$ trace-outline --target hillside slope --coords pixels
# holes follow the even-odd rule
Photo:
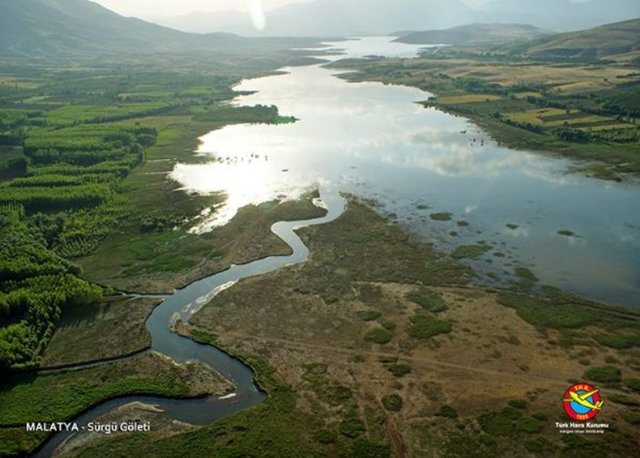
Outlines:
[[[558,32],[579,30],[598,26],[604,24],[622,21],[636,17],[640,17],[640,0],[537,0],[533,1],[511,0],[493,0],[478,7],[478,11],[482,16],[482,22],[495,22],[526,23]]]
[[[449,44],[453,45],[479,43],[499,43],[520,42],[542,37],[548,34],[548,33],[536,27],[522,24],[486,24],[476,23],[443,30],[431,30],[402,34],[396,41],[404,43],[415,44]]]
[[[537,40],[530,43],[514,49],[514,52],[532,57],[553,58],[608,58],[625,56],[629,58],[640,55],[640,18],[628,21],[620,22],[582,31],[559,34]]]
[[[172,51],[192,51],[205,50],[213,46],[224,47],[241,44],[242,39],[228,34],[213,34],[204,36],[180,32],[133,18],[125,18],[95,3],[85,0],[0,0],[0,53],[7,55],[24,55],[29,56],[107,53],[142,53]]]

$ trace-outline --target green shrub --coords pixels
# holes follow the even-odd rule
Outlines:
[[[446,310],[447,306],[438,293],[424,288],[422,288],[409,292],[406,297],[426,310],[432,312],[440,312]]]
[[[627,335],[611,334],[604,335],[599,335],[595,337],[596,341],[603,345],[611,348],[620,349],[628,349],[640,346],[640,334]]]
[[[437,416],[448,418],[457,418],[458,414],[455,408],[449,405],[442,405],[435,414]]]
[[[324,444],[328,444],[336,442],[337,438],[337,433],[334,431],[324,429],[322,430],[318,430],[314,435],[314,440],[320,443]]]
[[[612,402],[628,406],[640,407],[640,401],[631,397],[625,395],[617,394],[611,394],[606,398]]]
[[[640,392],[640,379],[636,378],[631,378],[633,379],[629,379],[625,380],[625,385],[634,391]]]
[[[524,443],[524,446],[527,451],[533,453],[541,453],[550,448],[552,445],[546,438],[542,437],[536,437],[531,439],[527,439]]]
[[[351,391],[348,387],[341,385],[336,384],[327,386],[324,392],[324,397],[327,402],[332,405],[341,405],[352,399],[353,395]]]
[[[387,458],[391,457],[391,449],[388,443],[374,442],[363,438],[359,438],[353,442],[349,455],[351,458]]]
[[[630,424],[635,425],[640,425],[640,413],[638,412],[626,412],[622,414],[622,418],[627,422]]]
[[[452,327],[451,322],[440,320],[433,317],[425,315],[416,315],[410,318],[412,325],[409,329],[408,334],[412,337],[420,339],[428,339],[439,334],[451,333]]]
[[[380,344],[386,344],[391,340],[392,336],[391,332],[384,328],[374,328],[366,332],[365,337],[364,337],[366,341],[375,343]]]
[[[516,430],[515,425],[513,420],[504,415],[499,412],[491,412],[480,415],[478,421],[483,431],[492,436],[508,436],[513,434]]]
[[[529,403],[525,400],[521,399],[515,399],[508,402],[508,405],[514,408],[521,409],[525,409]]]
[[[394,356],[388,356],[384,355],[379,357],[379,362],[383,363],[384,364],[390,364],[395,363],[398,361],[398,357]]]
[[[498,295],[498,302],[503,305],[515,309],[520,317],[529,323],[539,328],[544,328],[548,327],[557,329],[578,328],[600,322],[602,317],[599,312],[574,303],[554,304],[539,299],[507,293],[502,293]]]
[[[497,444],[494,438],[488,434],[482,433],[479,434],[457,433],[450,436],[445,445],[445,452],[444,456],[451,457],[493,457],[498,456],[497,449]]]
[[[540,422],[537,421],[533,418],[527,417],[523,417],[516,421],[516,427],[518,431],[529,433],[536,433],[542,430],[543,426]]]
[[[506,405],[500,412],[500,414],[507,418],[514,420],[521,418],[522,418],[523,414],[523,413],[519,408],[515,408],[509,405]]]
[[[381,317],[381,313],[380,313],[376,311],[366,310],[362,310],[364,311],[357,311],[356,314],[359,319],[365,321],[371,321],[376,320]]]
[[[382,404],[386,410],[396,412],[401,410],[403,406],[403,401],[401,397],[397,394],[393,394],[391,395],[387,395],[382,398]]]
[[[547,421],[549,416],[543,412],[537,411],[532,414],[532,417],[538,420],[543,421]]]
[[[388,321],[386,320],[381,323],[384,328],[390,331],[394,330],[397,326],[394,322]]]
[[[355,438],[363,434],[366,430],[364,423],[360,420],[356,418],[345,418],[340,424],[339,429],[340,433],[347,437],[351,438]]]
[[[411,367],[407,364],[401,363],[397,363],[389,366],[388,369],[395,377],[402,377],[410,373],[411,371]]]
[[[588,369],[584,375],[586,379],[602,383],[617,383],[621,381],[621,371],[617,368],[613,366],[602,366]]]

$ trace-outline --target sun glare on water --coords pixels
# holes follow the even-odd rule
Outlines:
[[[286,169],[281,169],[275,164],[270,164],[267,157],[256,154],[248,154],[222,158],[206,165],[188,164],[178,164],[171,174],[172,179],[181,182],[189,181],[191,187],[202,193],[210,193],[221,192],[225,194],[226,198],[225,202],[214,209],[205,209],[203,221],[191,230],[195,233],[201,233],[209,231],[214,227],[225,225],[234,217],[240,208],[250,204],[254,205],[273,200],[286,200],[299,198],[304,192],[304,188],[309,185],[296,180]]]

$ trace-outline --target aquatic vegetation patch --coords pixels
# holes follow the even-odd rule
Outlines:
[[[445,222],[447,221],[451,221],[452,217],[452,213],[446,212],[439,212],[437,213],[433,213],[429,215],[432,220],[437,221]]]
[[[476,259],[492,249],[487,245],[475,244],[473,245],[463,245],[456,248],[451,252],[450,256],[455,259],[461,259],[465,258]]]

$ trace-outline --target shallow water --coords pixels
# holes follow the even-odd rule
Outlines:
[[[432,96],[418,89],[367,82],[351,84],[335,76],[338,71],[312,65],[285,69],[286,74],[243,81],[236,89],[257,92],[237,98],[234,103],[242,105],[277,104],[281,114],[295,116],[300,121],[285,125],[231,125],[203,136],[198,152],[222,161],[195,165],[178,164],[170,175],[188,189],[202,193],[222,191],[228,194],[228,202],[196,231],[226,223],[242,205],[264,201],[283,195],[294,198],[316,183],[331,183],[340,190],[379,200],[383,211],[396,214],[399,221],[440,250],[448,251],[457,245],[485,241],[507,256],[499,258],[489,253],[473,264],[482,272],[492,271],[504,277],[520,264],[527,266],[543,281],[601,301],[637,305],[640,289],[640,188],[635,184],[606,182],[571,173],[571,161],[501,147],[466,119],[415,104]],[[388,37],[334,43],[345,50],[345,57],[361,57],[373,54],[413,56],[419,47],[390,42]],[[428,214],[443,211],[454,213],[452,222],[433,222]],[[557,234],[561,229],[575,232],[574,238]],[[457,227],[459,219],[470,223],[469,227]],[[507,224],[518,225],[517,229],[508,229]]]

